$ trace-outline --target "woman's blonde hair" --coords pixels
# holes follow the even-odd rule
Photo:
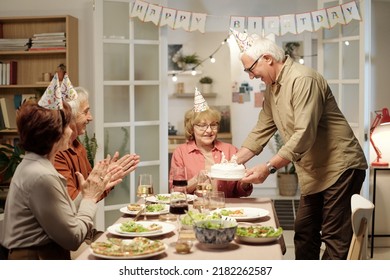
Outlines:
[[[185,114],[184,122],[185,132],[185,136],[187,140],[194,140],[194,125],[199,124],[202,120],[207,120],[211,122],[217,122],[219,123],[221,119],[221,114],[217,109],[213,108],[210,107],[210,108],[204,111],[200,112],[196,112],[192,109],[187,111]]]

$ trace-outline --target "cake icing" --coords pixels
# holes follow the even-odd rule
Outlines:
[[[229,162],[226,158],[224,154],[222,152],[222,158],[221,163],[218,163],[211,166],[210,172],[210,176],[216,178],[224,178],[228,179],[233,178],[238,178],[240,179],[245,176],[245,169],[244,165],[240,164],[237,164],[237,158],[234,154]]]

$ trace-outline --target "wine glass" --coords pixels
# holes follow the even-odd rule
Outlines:
[[[208,175],[208,171],[206,170],[200,170],[197,177],[197,190],[201,190],[207,192],[211,192],[212,190],[212,183],[210,178]]]
[[[171,215],[176,215],[176,217],[178,232],[180,229],[180,216],[186,213],[189,209],[188,205],[187,196],[187,175],[185,167],[177,167],[172,170],[172,186],[170,196],[170,204],[169,211]]]
[[[138,197],[142,197],[144,200],[144,207],[146,207],[146,197],[150,196],[154,194],[153,187],[152,175],[150,174],[140,174],[139,177],[139,179],[137,191],[137,195]],[[144,220],[146,220],[146,215],[144,215]]]

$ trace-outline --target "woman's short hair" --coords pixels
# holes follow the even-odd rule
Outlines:
[[[187,111],[185,114],[184,122],[185,132],[185,136],[187,140],[194,140],[194,130],[193,126],[200,123],[201,121],[206,120],[212,122],[217,122],[219,123],[221,119],[221,114],[217,109],[210,107],[210,108],[204,111],[200,112],[196,112],[192,109]]]
[[[22,104],[17,113],[17,126],[20,138],[20,144],[23,149],[30,152],[33,152],[40,155],[47,155],[52,149],[54,144],[60,140],[66,128],[69,124],[71,120],[71,108],[65,101],[62,110],[53,110],[44,108],[38,105],[38,103],[34,100],[28,100]]]

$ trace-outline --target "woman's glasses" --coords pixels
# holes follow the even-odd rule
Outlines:
[[[210,126],[210,129],[214,131],[218,130],[219,124],[217,123],[214,123],[210,124],[195,124],[194,126],[200,130],[201,131],[206,131]]]

